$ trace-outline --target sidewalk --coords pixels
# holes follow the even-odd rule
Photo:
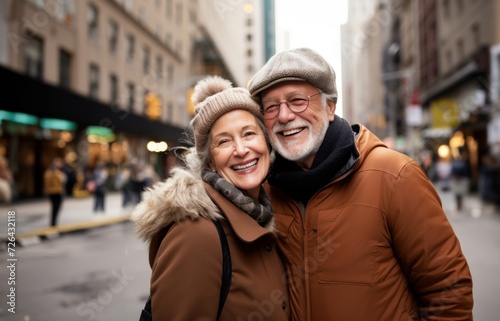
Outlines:
[[[436,186],[436,190],[437,190],[442,202],[442,206],[444,211],[450,219],[461,217],[471,217],[477,219],[483,216],[498,214],[498,209],[492,204],[484,203],[480,197],[477,193],[472,193],[467,195],[464,199],[463,204],[463,208],[461,211],[457,211],[455,197],[452,191],[444,191],[438,186]]]
[[[45,239],[50,239],[66,233],[74,232],[107,225],[125,222],[129,220],[130,213],[134,207],[121,208],[122,197],[120,192],[108,192],[106,195],[105,204],[106,212],[93,213],[93,197],[89,196],[81,198],[64,198],[58,218],[58,226],[54,227],[50,227],[50,202],[48,198],[41,199],[16,203],[6,206],[0,206],[0,239],[3,243],[7,242],[8,232],[8,227],[13,227],[12,224],[7,226],[9,210],[15,212],[15,216],[10,216],[10,222],[15,222],[15,235],[16,241],[19,245],[24,246],[29,244],[38,243]]]
[[[108,192],[106,196],[106,213],[93,214],[93,200],[92,196],[81,198],[65,198],[59,215],[57,227],[50,227],[50,203],[48,198],[18,203],[7,206],[0,206],[0,237],[1,243],[7,243],[8,229],[7,220],[9,211],[15,211],[15,234],[16,242],[21,246],[39,243],[43,240],[54,238],[64,234],[128,221],[133,207],[121,208],[122,195],[118,192]],[[455,209],[455,202],[451,191],[443,191],[438,187],[436,188],[442,200],[444,211],[450,219],[464,215],[478,218],[484,215],[492,215],[495,211],[495,207],[483,205],[477,194],[470,195],[464,200],[465,208],[460,214]]]

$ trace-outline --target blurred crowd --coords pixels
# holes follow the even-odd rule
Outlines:
[[[92,210],[96,214],[106,212],[106,195],[108,191],[120,191],[122,195],[122,207],[132,207],[140,201],[142,191],[159,181],[159,177],[152,165],[141,162],[129,162],[120,166],[107,164],[103,160],[98,160],[95,165],[80,169],[76,168],[65,162],[63,158],[56,157],[44,171],[43,180],[44,193],[50,202],[51,206],[49,226],[58,226],[58,216],[66,197],[93,197],[94,201]],[[0,155],[0,203],[11,203],[15,198],[15,183],[7,159]]]
[[[472,171],[469,159],[465,150],[461,149],[457,155],[448,159],[441,158],[427,149],[420,154],[420,162],[421,166],[429,178],[437,187],[444,191],[452,191],[455,195],[457,206],[457,210],[461,209],[463,198],[467,193],[477,193],[483,202],[500,206],[500,160],[496,157],[492,155],[484,155],[480,161],[479,168],[475,176]]]

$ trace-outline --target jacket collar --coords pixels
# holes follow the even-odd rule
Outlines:
[[[218,192],[215,188],[208,184],[204,183],[205,188],[208,194],[215,204],[221,209],[238,238],[247,243],[253,242],[254,241],[265,235],[273,235],[274,223],[274,217],[272,220],[272,224],[267,228],[262,227],[251,217],[236,206],[230,201]]]

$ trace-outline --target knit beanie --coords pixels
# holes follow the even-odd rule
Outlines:
[[[194,88],[194,92],[191,99],[195,106],[194,111],[195,115],[189,124],[192,126],[197,151],[203,150],[206,146],[208,139],[208,134],[212,126],[217,119],[228,112],[236,109],[240,109],[248,111],[260,119],[262,119],[259,106],[251,97],[249,93],[245,88],[233,87],[231,82],[218,76],[209,76],[199,81]]]
[[[279,83],[286,81],[305,81],[318,88],[323,93],[335,95],[337,98],[336,78],[335,73],[331,65],[320,55],[316,52],[308,48],[300,48],[296,49],[283,51],[276,54],[260,69],[248,83],[248,89],[250,93],[255,99],[259,99],[259,94],[263,91]]]

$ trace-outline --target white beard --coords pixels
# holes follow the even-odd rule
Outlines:
[[[311,124],[302,120],[297,121],[283,125],[278,123],[277,122],[273,128],[273,132],[270,136],[270,140],[273,147],[275,148],[276,152],[286,159],[295,162],[304,162],[312,156],[316,154],[320,147],[328,128],[329,121],[325,114],[325,116],[321,127],[313,128]],[[275,133],[279,131],[283,131],[284,128],[290,128],[305,127],[308,129],[308,136],[306,142],[302,144],[302,148],[293,148],[301,143],[301,140],[293,140],[283,143],[280,141]]]

